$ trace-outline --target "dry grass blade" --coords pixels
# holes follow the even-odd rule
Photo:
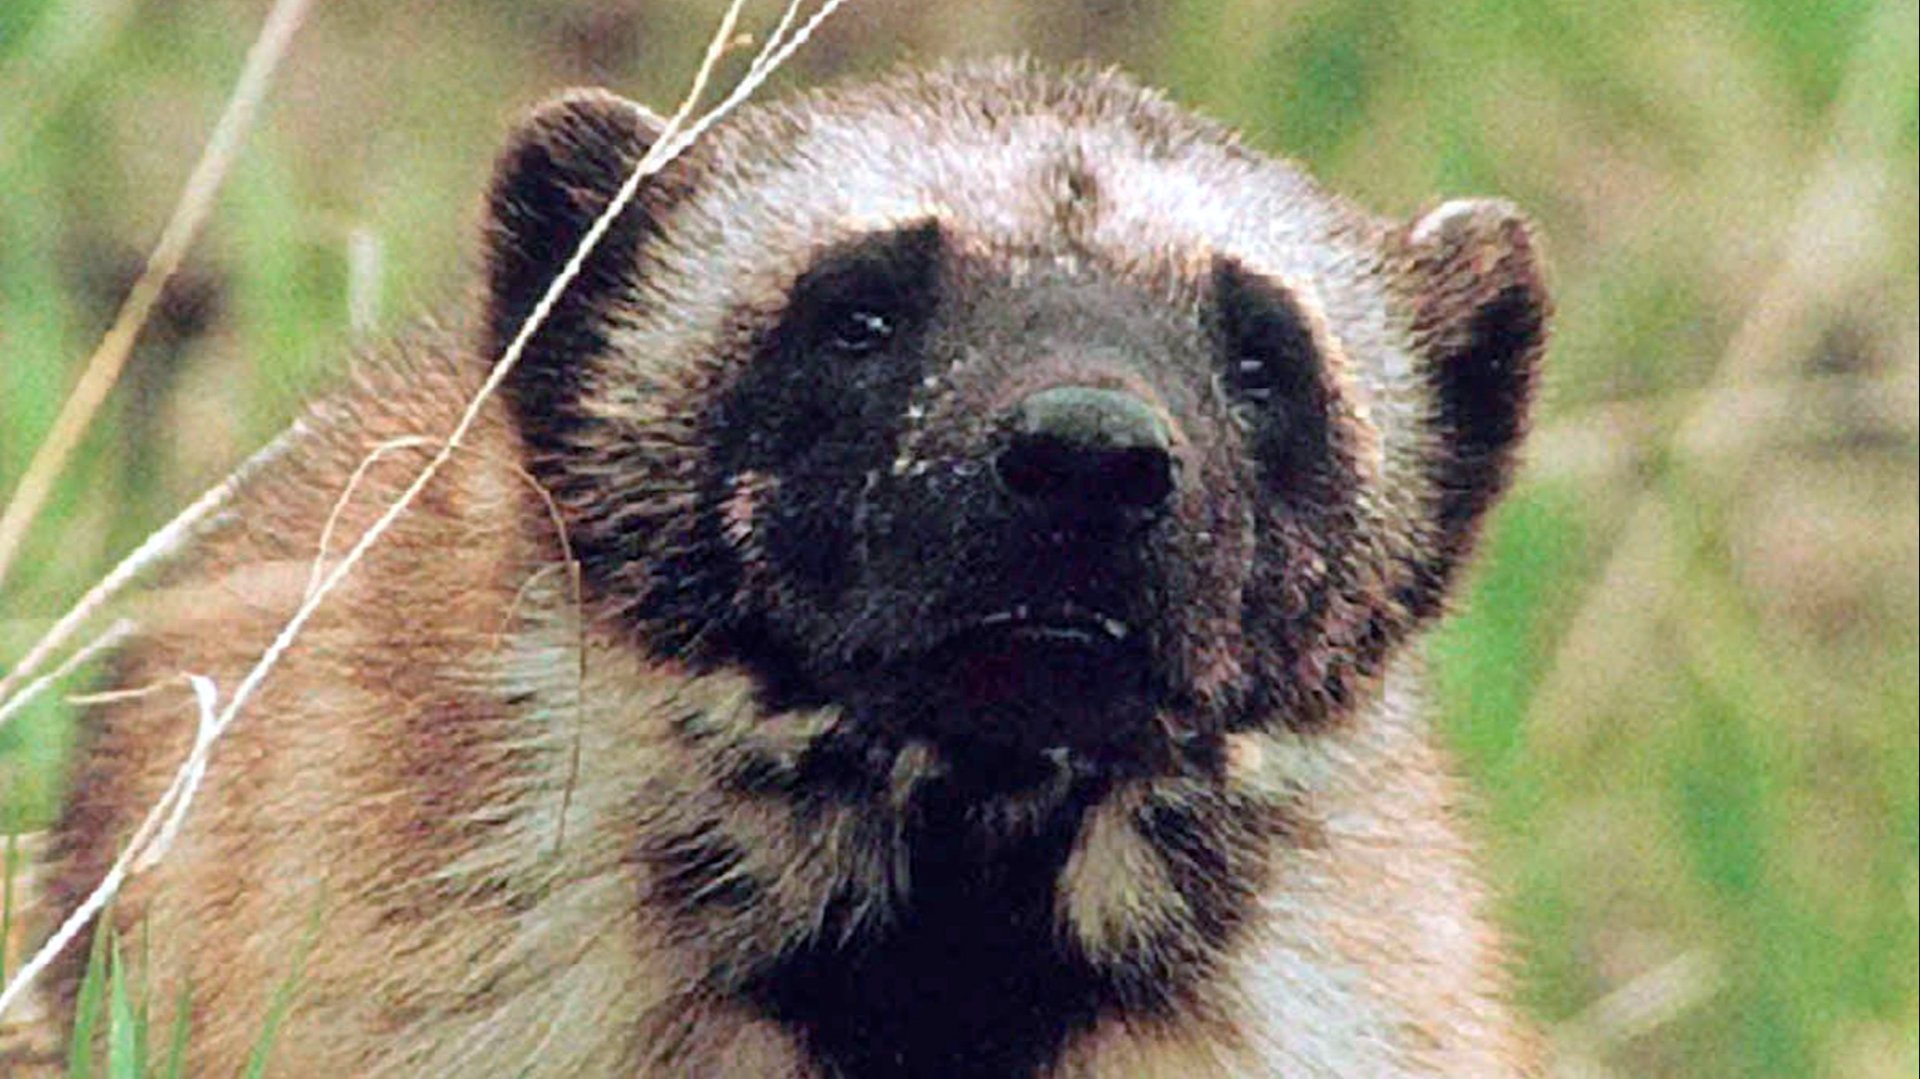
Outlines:
[[[180,792],[160,827],[151,840],[129,851],[135,856],[131,871],[137,873],[157,863],[171,846],[178,833],[193,797],[204,777],[211,743],[219,731],[215,713],[218,702],[217,689],[211,680],[203,676],[188,675],[187,680],[194,694],[198,718],[195,741],[178,783]]]
[[[1715,993],[1723,977],[1714,956],[1700,949],[1682,954],[1615,989],[1554,1032],[1556,1064],[1554,1074],[1565,1079],[1581,1076],[1609,1074],[1599,1062],[1605,1048],[1637,1038],[1668,1022]]]
[[[342,514],[350,504],[355,492],[371,468],[389,453],[404,449],[423,448],[433,445],[432,440],[423,436],[403,436],[379,444],[363,457],[356,467],[342,491],[336,498],[321,531],[305,594],[310,596],[321,586],[328,553]]]
[[[435,454],[309,593],[218,711],[213,713],[216,696],[204,678],[194,683],[202,717],[194,745],[168,789],[152,807],[102,881],[0,993],[0,1014],[21,997],[34,979],[108,903],[132,872],[152,866],[164,853],[168,840],[178,829],[203,777],[212,749],[322,605],[423,492],[462,444],[489,400],[511,372],[529,342],[646,178],[658,172],[712,125],[742,104],[844,1],[830,0],[786,39],[771,39],[751,68],[719,104],[687,123],[729,41],[745,0],[734,0],[721,20],[690,91],[660,139],[639,161],[551,282]]]
[[[311,0],[277,0],[247,56],[242,73],[145,266],[32,459],[0,517],[0,581],[3,585],[32,525],[72,452],[76,449],[120,375],[136,339],[210,213],[216,195],[258,111],[270,79],[307,14]]]
[[[198,534],[206,522],[230,501],[243,483],[261,467],[280,456],[302,433],[297,425],[256,454],[141,543],[52,625],[5,676],[0,676],[0,702],[4,702],[81,628],[88,620],[145,571],[176,553]]]
[[[129,636],[134,627],[130,620],[122,619],[117,621],[98,637],[71,655],[52,671],[28,684],[12,698],[0,699],[0,726],[4,726],[9,719],[42,693],[48,687],[64,679],[93,658],[116,646]]]
[[[200,710],[199,729],[193,750],[169,787],[148,812],[102,880],[79,907],[75,909],[0,991],[0,1018],[25,997],[28,990],[48,965],[71,944],[117,893],[138,862],[142,868],[149,863],[142,861],[157,836],[170,836],[204,773],[206,751],[217,732],[218,719],[212,710],[216,698],[210,680],[189,674]]]
[[[1817,441],[1850,424],[1869,431],[1910,439],[1920,431],[1920,370],[1910,365],[1903,370],[1871,375],[1827,375],[1730,386],[1712,393],[1695,392],[1613,402],[1592,407],[1536,429],[1529,435],[1528,470],[1536,478],[1591,481],[1629,475],[1670,435],[1668,448],[1688,462],[1711,466],[1745,460],[1767,448]],[[1693,426],[1684,433],[1677,430],[1674,417],[1695,415],[1708,408],[1739,418],[1743,422]]]
[[[1830,150],[1800,193],[1778,248],[1781,254],[1722,353],[1706,387],[1676,427],[1670,445],[1681,449],[1727,442],[1735,433],[1750,438],[1766,418],[1751,409],[1751,388],[1784,366],[1799,337],[1791,329],[1813,321],[1808,314],[1854,280],[1853,265],[1870,247],[1835,242],[1835,238],[1869,233],[1880,209],[1872,174],[1897,156],[1877,146],[1874,154],[1850,136],[1849,122],[1862,112],[1853,102],[1869,89],[1861,45],[1856,47],[1856,62],[1832,109]],[[1580,702],[1608,699],[1603,687],[1616,678],[1614,663],[1632,653],[1619,642],[1620,628],[1651,625],[1666,610],[1676,566],[1668,554],[1673,544],[1669,510],[1658,488],[1639,494],[1604,566],[1570,620],[1530,706],[1529,726],[1548,731],[1580,713]]]

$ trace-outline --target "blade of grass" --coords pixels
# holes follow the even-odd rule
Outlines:
[[[96,916],[108,910],[120,887],[140,859],[154,851],[156,837],[168,837],[179,822],[182,809],[181,799],[191,799],[191,789],[203,774],[206,757],[214,732],[215,690],[210,680],[190,673],[184,677],[192,685],[200,711],[199,724],[193,751],[161,798],[142,819],[98,886],[66,917],[0,992],[0,1017],[25,996],[34,981]]]
[[[1847,283],[1861,279],[1857,266],[1865,257],[1855,245],[1830,242],[1831,237],[1859,236],[1870,230],[1877,207],[1875,174],[1892,155],[1882,147],[1864,147],[1855,101],[1878,81],[1879,70],[1863,62],[1873,56],[1871,35],[1856,44],[1845,87],[1826,117],[1829,148],[1809,175],[1787,217],[1777,258],[1721,353],[1706,386],[1671,435],[1667,446],[1701,445],[1723,440],[1722,431],[1754,421],[1732,396],[1783,368],[1796,337],[1789,330]],[[1639,492],[1602,571],[1592,578],[1581,604],[1552,648],[1552,659],[1532,701],[1529,725],[1541,731],[1566,731],[1590,713],[1580,702],[1607,698],[1593,688],[1619,676],[1608,665],[1633,651],[1620,645],[1623,632],[1651,625],[1666,609],[1680,562],[1668,555],[1675,543],[1670,525],[1671,505],[1657,486]]]
[[[103,1003],[107,981],[106,956],[111,920],[103,917],[96,923],[86,969],[77,996],[68,1058],[67,1079],[90,1079],[94,1062],[95,1030]]]
[[[0,586],[4,582],[33,522],[49,495],[70,454],[76,449],[124,367],[135,340],[210,213],[215,196],[234,160],[264,97],[268,83],[305,18],[310,0],[276,0],[244,63],[242,73],[147,262],[46,435],[0,514]]]
[[[689,123],[688,119],[728,41],[742,0],[735,0],[716,34],[698,76],[680,109],[669,119],[659,141],[644,154],[552,280],[436,452],[291,615],[218,712],[211,681],[189,674],[201,704],[201,725],[189,755],[172,782],[136,828],[126,848],[84,902],[74,910],[12,981],[0,990],[0,1015],[24,993],[41,971],[108,904],[130,874],[149,868],[163,856],[197,792],[213,747],[295,641],[321,605],[420,496],[450,458],[461,449],[487,402],[511,373],[529,341],[590,258],[603,236],[638,193],[640,185],[746,100],[846,2],[827,0],[788,37],[762,51],[766,63],[757,62],[720,102]]]
[[[288,452],[306,432],[298,421],[283,434],[254,455],[151,535],[112,569],[49,628],[5,674],[0,674],[0,726],[4,724],[17,690],[28,680],[111,600],[144,573],[173,556],[199,537],[251,477]]]
[[[18,861],[18,840],[14,833],[8,832],[5,839],[4,866],[0,868],[0,985],[6,984],[8,949],[13,930],[14,884]]]
[[[260,1033],[252,1050],[244,1073],[245,1079],[260,1079],[264,1074],[273,1043],[280,1028],[291,1011],[303,977],[305,963],[318,941],[323,915],[323,903],[316,902],[301,942],[294,956],[292,968],[277,987]]]
[[[185,1075],[186,1050],[191,1031],[191,981],[184,981],[176,999],[169,1036],[168,1056],[166,1066],[162,1073],[164,1079],[182,1079]]]
[[[28,704],[49,687],[59,682],[98,655],[115,647],[129,636],[134,628],[132,621],[120,619],[101,635],[72,654],[52,671],[28,684],[10,699],[0,699],[0,728],[15,715],[23,711]]]
[[[144,1079],[144,1065],[141,1036],[128,987],[129,974],[117,939],[109,945],[108,990],[108,1024],[107,1079]]]
[[[137,1003],[134,1018],[138,1052],[140,1064],[139,1075],[142,1079],[149,1074],[148,1063],[151,1059],[151,987],[149,983],[149,973],[152,969],[150,921],[141,920],[139,933],[140,937],[138,976],[135,998]]]

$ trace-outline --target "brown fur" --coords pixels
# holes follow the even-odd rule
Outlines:
[[[1054,933],[1110,979],[1110,1004],[1071,1025],[1040,1069],[1048,1076],[1519,1076],[1535,1072],[1531,1040],[1505,1004],[1504,951],[1480,914],[1485,897],[1454,821],[1460,796],[1422,718],[1412,634],[1438,611],[1484,512],[1504,485],[1538,354],[1545,300],[1525,223],[1498,203],[1451,204],[1409,228],[1374,221],[1118,79],[997,69],[916,77],[758,113],[722,130],[652,186],[506,397],[489,404],[470,442],[316,618],[217,751],[192,817],[164,863],[134,880],[117,906],[123,928],[145,922],[159,1031],[180,985],[192,991],[194,1074],[231,1074],[247,1056],[277,988],[300,963],[298,1002],[274,1053],[289,1075],[829,1075],[802,1031],[752,988],[823,929],[858,935],[895,919],[912,886],[901,878],[904,807],[941,767],[925,744],[897,748],[891,797],[795,803],[782,789],[812,746],[844,724],[834,707],[769,710],[752,671],[641,648],[618,574],[575,581],[542,489],[551,487],[570,536],[603,529],[595,484],[626,483],[648,494],[640,522],[694,512],[667,477],[699,444],[691,420],[735,375],[716,358],[739,350],[713,328],[717,281],[772,307],[801,260],[861,218],[891,223],[933,216],[961,247],[994,267],[1063,250],[1148,290],[1179,291],[1223,251],[1286,284],[1319,352],[1339,477],[1322,510],[1245,529],[1221,515],[1216,547],[1278,543],[1301,568],[1334,551],[1323,593],[1307,568],[1275,609],[1312,626],[1262,721],[1217,732],[1213,767],[1121,778],[1076,824],[1053,894]],[[308,416],[285,457],[252,480],[218,532],[154,595],[118,682],[153,692],[94,712],[54,861],[57,904],[77,903],[188,750],[194,709],[181,672],[205,674],[230,691],[304,593],[320,530],[357,465],[386,439],[449,430],[512,322],[494,301],[481,345],[429,336],[367,365],[358,383]],[[603,98],[574,98],[527,125],[509,152],[504,191],[528,153],[597,183],[569,193],[587,215],[636,148],[580,165],[634,119]],[[619,396],[599,333],[633,260],[675,318],[633,317],[617,347],[717,357],[645,370],[656,384]],[[1017,153],[996,157],[963,139],[1000,120],[967,116],[968,102],[1022,116],[1079,149],[1023,187]],[[330,547],[336,558],[403,487],[425,451],[387,455],[352,494]],[[539,426],[559,407],[598,409],[644,440],[656,475],[641,477],[605,446]],[[1222,598],[1195,670],[1202,686],[1243,676],[1242,617]],[[745,476],[725,504],[730,542],[747,549],[778,477]],[[1048,814],[1044,791],[981,807],[1010,849]],[[834,203],[885,186],[864,177],[917,168],[940,199],[865,206]],[[762,147],[801,144],[852,179],[835,192]],[[1238,482],[1244,452],[1229,443],[1194,450],[1210,489]],[[900,452],[935,457],[957,429],[936,404]],[[1242,213],[1213,215],[1180,202],[1183,181],[1243,200]],[[546,224],[495,218],[494,254]],[[495,297],[538,269],[496,257]],[[602,360],[541,384],[555,359],[597,350]],[[1503,296],[1517,306],[1493,330],[1472,320]],[[603,451],[609,464],[591,475],[551,465]],[[1156,842],[1155,813],[1193,830]]]

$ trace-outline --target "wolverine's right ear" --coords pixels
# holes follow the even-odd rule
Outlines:
[[[537,108],[519,124],[499,157],[489,199],[486,245],[488,282],[484,328],[486,361],[496,360],[516,335],[591,226],[662,131],[665,123],[643,106],[602,90],[573,90]],[[611,227],[530,342],[509,383],[509,392],[522,415],[551,415],[558,396],[571,394],[578,360],[604,346],[604,325],[596,316],[610,293],[629,285],[635,254],[648,226],[637,199]]]
[[[1531,225],[1515,207],[1497,199],[1460,199],[1438,205],[1395,234],[1401,264],[1398,276],[1410,309],[1414,348],[1433,399],[1427,471],[1435,489],[1433,552],[1411,594],[1416,611],[1434,610],[1460,564],[1471,551],[1481,520],[1509,482],[1519,442],[1527,427],[1551,308],[1542,261]]]

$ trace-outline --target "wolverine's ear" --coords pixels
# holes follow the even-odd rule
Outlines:
[[[602,90],[574,90],[535,109],[519,123],[499,158],[489,198],[486,244],[488,283],[484,329],[485,354],[490,363],[507,347],[599,215],[664,128],[663,122],[646,108]],[[548,415],[555,396],[569,393],[579,359],[604,346],[604,324],[594,313],[604,310],[608,295],[630,285],[634,256],[648,226],[637,200],[611,227],[535,335],[516,368],[509,390],[521,414]]]
[[[1438,552],[1424,585],[1433,603],[1470,550],[1482,516],[1506,487],[1529,416],[1551,307],[1530,223],[1512,205],[1496,200],[1454,200],[1439,205],[1404,228],[1397,238],[1403,260],[1398,280],[1411,309],[1414,353],[1423,367],[1434,403],[1431,415],[1435,436],[1428,466],[1434,485]]]

